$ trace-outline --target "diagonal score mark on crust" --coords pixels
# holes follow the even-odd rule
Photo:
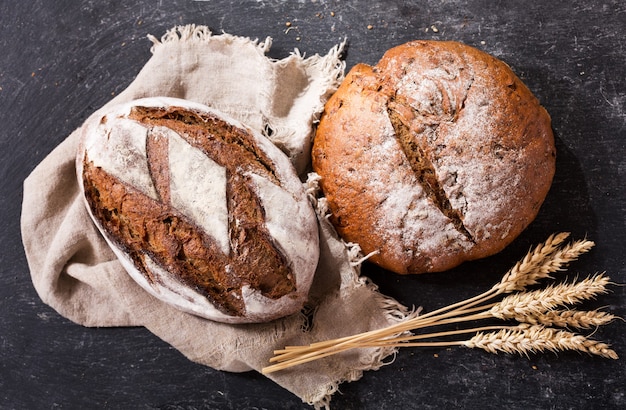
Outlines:
[[[164,126],[174,130],[191,145],[202,150],[214,160],[224,166],[219,160],[221,156],[216,153],[224,149],[234,150],[238,152],[235,159],[246,167],[268,178],[278,185],[280,185],[273,162],[256,144],[246,130],[237,127],[212,115],[200,113],[176,107],[163,108],[135,106],[128,117],[150,126]],[[200,133],[196,132],[197,129],[202,129]]]
[[[84,172],[83,176],[86,198],[94,214],[108,233],[111,240],[124,250],[144,276],[152,283],[162,283],[147,267],[143,254],[148,255],[175,274],[185,282],[203,288],[204,294],[222,312],[235,315],[242,313],[243,306],[234,288],[236,284],[224,273],[228,262],[206,234],[197,230],[193,224],[167,204],[153,199],[130,187],[101,168],[95,166],[86,157],[84,163]],[[192,275],[202,272],[203,283],[199,284],[194,281]]]
[[[461,211],[453,208],[443,188],[440,184],[438,180],[435,168],[423,148],[398,109],[394,108],[397,104],[393,98],[387,104],[387,113],[394,131],[397,140],[400,144],[405,155],[419,183],[422,187],[426,194],[439,210],[443,214],[452,222],[455,229],[467,238],[470,242],[474,242],[474,239],[463,223]]]
[[[170,173],[167,155],[168,151],[168,145],[169,141],[167,137],[158,134],[153,131],[147,133],[146,144],[146,150],[147,162],[149,174],[152,180],[159,199],[163,203],[171,203],[170,188]]]

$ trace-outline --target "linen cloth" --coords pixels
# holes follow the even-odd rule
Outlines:
[[[214,322],[181,311],[152,297],[131,279],[90,220],[79,191],[75,167],[78,129],[69,136],[41,162],[25,181],[21,226],[23,241],[33,284],[41,299],[65,317],[79,324],[92,327],[143,326],[194,361],[215,369],[234,372],[259,371],[268,364],[274,350],[289,345],[303,345],[380,328],[402,321],[411,315],[404,306],[381,294],[368,279],[359,275],[359,248],[341,241],[327,219],[324,198],[318,198],[317,177],[307,173],[315,124],[326,100],[343,79],[345,66],[340,57],[343,45],[337,45],[324,56],[316,55],[306,58],[297,50],[281,61],[266,57],[272,41],[268,37],[262,42],[228,34],[215,35],[205,26],[187,25],[173,28],[159,39],[150,35],[152,56],[129,87],[105,106],[144,97],[167,96],[188,99],[216,108],[266,135],[289,156],[305,183],[318,215],[321,255],[307,306],[302,313],[263,324],[231,325]],[[365,370],[378,369],[395,348],[368,348],[348,352],[267,375],[275,382],[317,408],[328,407],[331,397],[340,383],[359,379]]]

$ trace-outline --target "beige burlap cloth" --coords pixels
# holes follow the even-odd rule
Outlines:
[[[341,242],[324,217],[323,200],[311,199],[318,208],[321,242],[321,257],[311,293],[308,312],[263,324],[229,325],[209,321],[180,311],[150,296],[128,276],[90,220],[80,197],[74,166],[78,133],[74,132],[43,160],[25,181],[22,215],[22,237],[33,283],[42,300],[68,319],[85,326],[143,326],[194,361],[221,370],[237,372],[262,369],[274,351],[288,345],[302,345],[383,327],[406,318],[407,309],[377,292],[375,286],[359,275],[358,249]],[[170,96],[188,99],[218,108],[268,136],[289,155],[301,175],[306,172],[314,126],[326,99],[343,79],[344,65],[340,60],[341,44],[324,56],[314,55],[305,59],[296,49],[288,58],[276,60],[266,57],[272,39],[261,42],[226,34],[214,35],[203,26],[182,26],[170,30],[159,40],[153,37],[152,56],[130,86],[108,104],[152,96]],[[315,407],[325,407],[341,382],[358,380],[365,370],[377,369],[394,350],[373,348],[349,352],[270,374],[271,379]],[[310,193],[315,194],[315,178],[309,178]]]

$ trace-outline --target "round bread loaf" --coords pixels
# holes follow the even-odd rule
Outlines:
[[[155,297],[181,309],[212,320],[230,323],[263,322],[298,312],[305,303],[318,261],[319,252],[317,219],[303,186],[287,156],[260,134],[206,106],[172,98],[148,98],[117,106],[93,115],[83,125],[77,163],[79,181],[90,215],[131,277]]]
[[[359,63],[351,70],[338,90],[327,103],[315,136],[313,151],[313,168],[321,177],[321,188],[328,202],[332,222],[345,241],[358,243],[365,254],[375,253],[370,259],[385,269],[402,274],[444,271],[465,261],[485,257],[500,251],[522,232],[535,217],[550,187],[555,170],[555,146],[548,113],[505,63],[479,50],[456,42],[415,41],[390,49],[374,67]]]

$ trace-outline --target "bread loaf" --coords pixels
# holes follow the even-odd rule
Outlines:
[[[89,118],[82,128],[81,142],[77,158],[77,171],[87,208],[95,223],[130,275],[152,295],[181,309],[209,319],[230,323],[263,322],[297,312],[305,302],[317,264],[319,249],[316,217],[302,185],[286,155],[258,133],[206,106],[172,98],[149,98],[114,107]]]
[[[500,251],[523,231],[535,217],[550,187],[555,170],[555,150],[549,115],[529,90],[505,63],[479,50],[456,42],[414,41],[388,50],[375,67],[359,64],[351,70],[338,90],[327,103],[316,133],[312,155],[314,169],[321,177],[320,184],[331,211],[331,220],[345,240],[358,243],[366,254],[375,253],[370,259],[384,268],[401,274],[444,271],[468,260],[485,257]]]

